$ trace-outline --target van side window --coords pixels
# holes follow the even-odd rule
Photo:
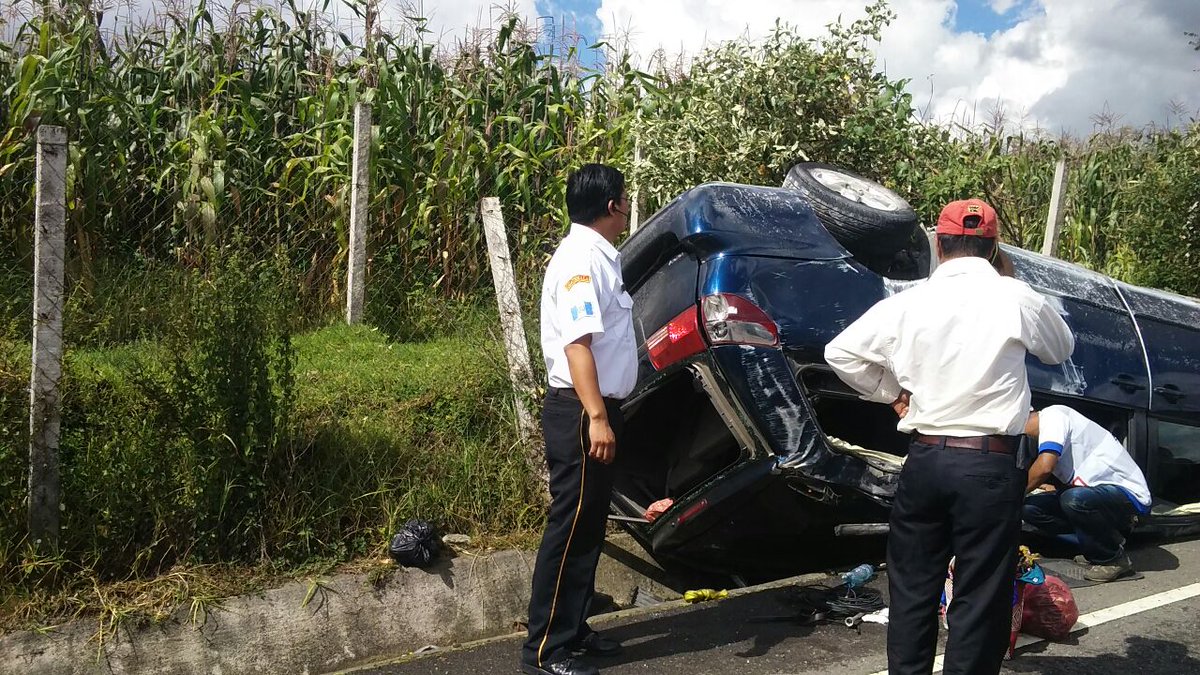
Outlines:
[[[1200,426],[1192,426],[1159,420],[1156,422],[1158,442],[1158,473],[1160,485],[1155,496],[1177,504],[1200,502]]]

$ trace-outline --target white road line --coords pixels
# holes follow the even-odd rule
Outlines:
[[[1095,611],[1080,617],[1071,633],[1095,626],[1184,600],[1200,596],[1200,582],[1192,584]],[[1025,635],[1021,635],[1016,644],[1017,649],[1045,641],[1044,639]],[[937,654],[932,673],[942,672],[944,659],[942,654]],[[887,669],[871,674],[874,675],[888,675]]]

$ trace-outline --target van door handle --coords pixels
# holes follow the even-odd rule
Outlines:
[[[1177,387],[1178,386],[1170,384],[1154,388],[1154,392],[1160,395],[1170,403],[1176,403],[1187,396]]]
[[[1123,392],[1131,394],[1146,388],[1146,386],[1138,383],[1133,377],[1127,374],[1119,374],[1111,379],[1110,382],[1118,386]]]

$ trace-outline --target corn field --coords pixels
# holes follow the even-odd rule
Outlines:
[[[295,262],[305,319],[318,322],[332,317],[344,295],[353,106],[358,100],[372,104],[373,116],[369,318],[379,326],[397,326],[424,298],[463,299],[488,281],[477,204],[481,196],[499,196],[506,210],[517,267],[534,270],[565,225],[564,174],[573,164],[630,155],[627,94],[640,75],[619,59],[601,72],[584,71],[575,52],[538,49],[535,36],[513,18],[451,52],[418,41],[419,32],[396,36],[372,29],[372,7],[350,4],[367,21],[366,44],[354,44],[325,17],[296,8],[235,10],[219,24],[202,3],[191,16],[167,15],[160,26],[103,35],[84,6],[66,3],[55,13],[27,18],[0,53],[5,100],[0,106],[7,132],[0,144],[0,232],[9,263],[28,264],[32,238],[33,131],[39,123],[65,126],[71,140],[68,186],[71,283],[77,316],[91,315],[93,323],[67,329],[86,343],[120,342],[154,333],[153,317],[116,326],[98,325],[98,313],[137,317],[150,304],[142,275],[169,275],[168,269],[194,265],[203,247],[225,242],[235,229],[263,250],[284,245]]]
[[[488,288],[478,199],[500,196],[520,279],[534,288],[539,267],[565,226],[564,174],[585,161],[610,161],[630,172],[646,215],[693,184],[714,180],[775,184],[796,160],[834,161],[892,185],[930,218],[942,202],[972,192],[994,200],[1016,245],[1038,245],[1054,159],[1062,153],[1073,159],[1065,258],[1138,280],[1137,245],[1122,241],[1131,214],[1153,204],[1138,189],[1162,162],[1174,161],[1161,152],[1195,153],[1195,131],[1119,131],[1085,141],[1061,141],[985,132],[950,133],[917,125],[903,86],[877,73],[867,49],[891,17],[883,3],[874,4],[867,18],[818,40],[802,40],[784,27],[762,43],[726,42],[684,66],[637,71],[625,55],[607,50],[596,69],[583,68],[578,44],[547,44],[515,18],[476,33],[474,40],[449,49],[424,42],[420,20],[393,34],[379,29],[373,3],[347,2],[365,28],[354,41],[324,13],[239,6],[217,20],[202,2],[191,14],[165,14],[155,23],[103,32],[87,4],[70,0],[49,11],[10,19],[11,40],[1,45],[0,238],[4,245],[4,322],[10,329],[23,323],[32,238],[33,137],[38,123],[65,126],[71,139],[68,185],[72,322],[66,331],[80,344],[113,344],[156,334],[157,312],[177,270],[196,266],[203,248],[226,241],[235,229],[263,251],[282,245],[295,264],[301,326],[331,321],[344,295],[354,103],[365,100],[373,110],[367,319],[398,337],[421,337],[416,315],[429,315],[428,305],[471,299]],[[1197,284],[1174,277],[1168,286],[1194,294]],[[634,166],[635,143],[643,158]]]

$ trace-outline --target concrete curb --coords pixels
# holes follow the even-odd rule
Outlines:
[[[528,601],[535,553],[523,551],[504,551],[483,555],[465,555],[441,560],[428,570],[398,569],[389,580],[374,587],[364,574],[336,575],[315,585],[297,581],[258,595],[233,597],[210,609],[200,624],[191,622],[190,608],[180,608],[168,621],[152,626],[124,627],[101,645],[94,639],[98,626],[96,618],[73,621],[46,632],[26,631],[0,636],[0,672],[93,673],[321,673],[414,651],[428,645],[448,646],[514,632],[523,624]],[[681,590],[627,535],[610,535],[597,576],[597,590],[612,596],[619,605],[631,605],[636,592],[649,592],[659,599],[678,598]]]
[[[509,633],[457,644],[449,648],[432,651],[426,654],[408,654],[403,656],[374,659],[342,670],[336,671],[336,675],[351,675],[357,672],[362,672],[439,654],[473,649],[488,644],[512,639],[525,635],[524,631],[514,631]],[[692,604],[680,598],[652,605],[616,611],[597,616],[589,620],[589,624],[599,630],[603,629],[605,624],[652,615],[676,609],[689,607],[699,609],[710,603],[719,601],[705,601]],[[823,573],[810,573],[756,585],[728,590],[728,597],[732,598],[789,586],[802,586],[829,582],[837,578],[835,575]]]

